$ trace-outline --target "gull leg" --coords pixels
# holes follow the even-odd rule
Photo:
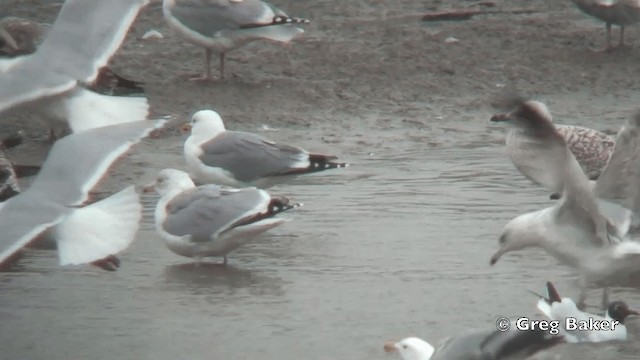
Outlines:
[[[609,289],[610,288],[606,287],[603,289],[602,304],[601,304],[603,311],[607,312],[606,311],[609,303]]]
[[[617,46],[620,47],[624,47],[624,26],[620,26],[620,33],[619,42]]]
[[[224,78],[224,66],[225,54],[223,53],[222,52],[219,56],[220,75],[220,80],[223,80]]]
[[[583,312],[586,306],[587,290],[587,282],[586,280],[582,275],[579,280],[579,284],[580,290],[578,298],[577,307]]]
[[[211,60],[212,50],[208,48],[205,48],[205,69],[204,73],[201,74],[191,78],[188,80],[195,81],[212,81],[214,80],[211,75]]]
[[[55,133],[55,131],[53,127],[50,127],[49,129],[49,133],[48,140],[50,143],[54,143],[57,139],[57,137]]]

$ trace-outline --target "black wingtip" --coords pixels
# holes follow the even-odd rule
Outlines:
[[[302,206],[300,203],[296,203],[290,204],[290,200],[288,198],[281,196],[276,197],[272,197],[270,203],[268,207],[268,216],[274,216],[280,213]]]
[[[557,290],[553,284],[549,281],[547,281],[546,286],[547,284],[547,289],[549,297],[549,299],[551,303],[556,302],[561,302],[561,298]]]
[[[0,148],[9,149],[16,147],[20,145],[24,142],[24,132],[22,131],[17,131],[17,132],[6,137],[0,140]]]
[[[271,21],[267,23],[251,24],[245,24],[239,27],[242,29],[249,29],[253,28],[273,26],[277,25],[296,24],[309,24],[312,22],[307,19],[290,17],[283,15],[279,15],[274,17]]]

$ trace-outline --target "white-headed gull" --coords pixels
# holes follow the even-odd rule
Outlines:
[[[290,180],[293,176],[349,166],[349,164],[334,162],[337,157],[310,153],[297,147],[277,144],[256,134],[237,131],[227,131],[221,117],[213,110],[202,110],[195,113],[192,118],[190,124],[185,125],[185,130],[191,128],[191,134],[184,144],[184,156],[189,170],[198,181],[236,187],[254,186],[261,188],[266,188]]]
[[[258,235],[284,223],[287,219],[274,217],[280,213],[301,206],[301,204],[290,204],[288,198],[272,196],[264,190],[253,188],[236,189],[217,185],[205,185],[197,187],[186,172],[173,169],[165,169],[159,172],[154,183],[144,189],[149,192],[153,187],[160,196],[155,212],[155,223],[157,231],[165,241],[168,248],[176,254],[200,260],[206,257],[223,256],[225,265],[227,261],[227,255],[232,251],[255,239]]]
[[[205,48],[205,73],[195,79],[212,80],[210,63],[212,52],[219,54],[220,66],[220,79],[224,79],[224,57],[227,52],[257,40],[270,40],[285,43],[289,42],[304,32],[302,28],[292,26],[292,24],[309,24],[310,20],[291,17],[287,16],[284,12],[265,2],[257,0],[163,0],[163,14],[169,26],[191,43]]]
[[[529,331],[521,331],[512,326],[504,331],[500,331],[496,329],[481,331],[469,332],[447,338],[441,341],[437,348],[417,337],[409,337],[397,342],[388,342],[383,346],[386,352],[398,352],[403,360],[496,360],[528,357],[541,350],[549,348],[564,341],[564,337],[551,335],[547,332],[537,329]]]
[[[527,165],[528,172],[537,172],[542,184],[549,190],[562,193],[562,199],[553,206],[516,217],[505,226],[499,238],[500,249],[491,257],[491,265],[495,264],[504,253],[539,246],[563,263],[579,270],[582,290],[580,303],[584,302],[586,288],[588,284],[632,283],[640,271],[640,242],[628,240],[627,233],[640,204],[640,114],[636,114],[619,131],[613,153],[606,167],[593,188],[561,136],[550,121],[540,103],[529,101],[522,101],[516,110],[504,119],[520,130],[520,136],[527,139],[533,152]]]

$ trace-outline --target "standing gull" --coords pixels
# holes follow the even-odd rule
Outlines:
[[[190,123],[185,126],[185,130],[191,129],[191,134],[184,144],[184,156],[188,167],[197,180],[207,183],[212,183],[237,187],[255,186],[261,188],[267,188],[286,181],[296,175],[350,166],[349,164],[333,162],[337,157],[310,153],[302,149],[293,146],[277,144],[260,136],[251,133],[236,131],[227,131],[221,118],[214,110],[201,110],[194,114]]]
[[[518,216],[506,225],[499,239],[500,249],[490,258],[493,266],[504,253],[530,247],[539,246],[563,263],[579,270],[581,288],[580,303],[584,303],[587,285],[591,283],[633,283],[634,275],[640,274],[640,243],[626,238],[634,214],[640,207],[640,113],[637,114],[620,129],[614,150],[605,169],[592,188],[574,156],[568,148],[564,139],[549,120],[539,102],[524,101],[506,120],[519,129],[521,134],[539,154],[531,158],[530,169],[539,172],[542,183],[547,189],[555,192],[562,191],[562,200],[551,207]]]
[[[291,24],[309,24],[310,20],[289,17],[284,12],[265,2],[258,0],[163,0],[163,13],[168,25],[189,42],[205,48],[205,73],[193,80],[212,80],[210,63],[212,52],[219,54],[220,68],[220,80],[224,79],[224,57],[227,52],[245,45],[251,41],[260,40],[270,40],[287,43],[305,31],[301,28],[293,26]]]
[[[199,259],[215,256],[223,256],[225,265],[229,253],[254,239],[263,232],[284,223],[287,219],[273,217],[279,213],[301,206],[301,204],[289,204],[288,198],[271,196],[266,191],[254,188],[237,189],[214,185],[207,185],[196,187],[187,173],[173,169],[165,169],[160,171],[154,184],[146,188],[147,192],[153,187],[160,195],[155,212],[155,220],[156,228],[170,250],[179,255]]]
[[[617,47],[624,47],[624,30],[625,26],[634,24],[640,20],[640,0],[572,0],[581,11],[606,23],[607,41],[607,45],[604,51],[610,51],[616,48],[611,45],[611,29],[612,25],[616,25],[620,26],[620,35]]]
[[[596,180],[604,169],[615,145],[615,139],[608,135],[593,129],[579,126],[554,124],[555,128],[562,137],[589,179]],[[553,186],[544,172],[538,171],[537,167],[544,165],[544,159],[540,157],[540,144],[530,141],[525,130],[520,128],[510,128],[507,134],[506,141],[506,151],[515,167],[529,179],[537,184],[548,188]],[[545,117],[549,124],[553,122],[552,116],[544,103],[531,100],[540,111],[540,115]],[[496,114],[490,119],[494,122],[509,121],[511,114]]]
[[[504,331],[494,329],[490,330],[470,332],[442,340],[438,348],[434,348],[431,344],[417,337],[409,337],[397,342],[389,342],[384,345],[385,352],[398,352],[403,360],[495,360],[527,357],[539,351],[553,346],[564,341],[563,337],[550,335],[546,332],[538,329],[530,331],[519,331],[514,326]]]
[[[113,163],[139,141],[164,124],[166,120],[133,122],[92,129],[66,136],[54,144],[39,174],[27,190],[0,204],[0,266],[6,267],[17,258],[21,249],[47,236],[39,236],[45,232],[56,239],[60,265],[100,262],[103,258],[114,259],[111,255],[123,250],[133,241],[141,216],[141,206],[133,185],[111,196],[86,206],[90,192],[107,172]]]
[[[615,340],[627,340],[627,330],[624,324],[625,319],[630,315],[640,315],[637,311],[630,309],[626,303],[622,301],[615,301],[607,304],[605,316],[601,316],[584,312],[580,310],[574,301],[569,298],[561,298],[555,287],[551,282],[547,282],[548,297],[541,297],[537,305],[538,309],[550,320],[558,321],[562,324],[559,329],[567,342],[575,343],[582,342],[599,342]],[[587,329],[581,328],[583,323],[589,323],[590,320],[601,325],[600,329]],[[575,319],[574,325],[579,325],[581,326],[573,330],[565,326],[568,318]],[[606,328],[602,328],[602,324],[606,324]]]
[[[33,54],[11,58],[0,62],[0,112],[17,107],[27,110],[34,109],[42,113],[50,120],[58,122],[68,121],[73,132],[125,122],[144,120],[148,114],[148,105],[145,97],[123,97],[102,95],[88,89],[86,85],[95,82],[100,70],[120,46],[140,9],[146,4],[149,0],[66,0],[55,23],[43,42]]]

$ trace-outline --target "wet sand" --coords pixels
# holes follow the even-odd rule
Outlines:
[[[3,359],[396,359],[382,352],[382,342],[414,334],[434,342],[468,328],[491,328],[499,317],[535,316],[535,298],[525,290],[542,291],[546,280],[553,280],[563,294],[577,295],[573,273],[539,250],[507,255],[493,268],[488,263],[502,226],[515,215],[550,205],[547,192],[531,184],[517,172],[504,153],[504,128],[489,123],[492,96],[510,86],[547,103],[557,123],[578,124],[613,133],[637,108],[640,62],[640,27],[626,29],[628,48],[609,54],[592,52],[588,48],[604,46],[604,25],[582,14],[569,2],[533,1],[499,1],[506,8],[539,8],[538,14],[478,16],[469,21],[425,23],[418,20],[426,12],[470,5],[469,1],[436,2],[412,1],[394,2],[370,1],[347,2],[282,0],[274,3],[293,15],[313,19],[303,39],[290,46],[257,42],[227,55],[225,82],[209,85],[188,82],[178,74],[202,71],[204,51],[182,41],[166,27],[157,1],[141,14],[111,65],[122,75],[144,82],[154,114],[177,116],[160,138],[146,140],[118,165],[97,191],[111,193],[131,183],[147,184],[162,167],[184,168],[180,127],[197,110],[211,107],[220,113],[229,129],[260,132],[263,124],[278,130],[261,132],[275,141],[292,143],[314,151],[336,154],[355,166],[305,177],[270,190],[306,204],[287,216],[293,220],[231,255],[227,268],[210,263],[199,267],[167,250],[152,229],[153,197],[145,197],[145,221],[134,244],[122,254],[123,266],[116,274],[85,267],[60,268],[52,252],[32,250],[13,271],[0,274],[0,338]],[[8,154],[16,161],[37,163],[46,156],[46,131],[40,121],[26,114],[18,114],[2,124],[1,134],[25,128],[30,142]],[[546,355],[569,359],[635,359],[639,344],[633,341],[622,344],[560,346]],[[0,12],[47,22],[54,21],[60,2],[0,0]],[[640,307],[638,289],[613,289],[612,297]],[[156,42],[139,39],[149,29],[157,29],[166,37]],[[587,303],[598,305],[600,292],[593,289]]]

